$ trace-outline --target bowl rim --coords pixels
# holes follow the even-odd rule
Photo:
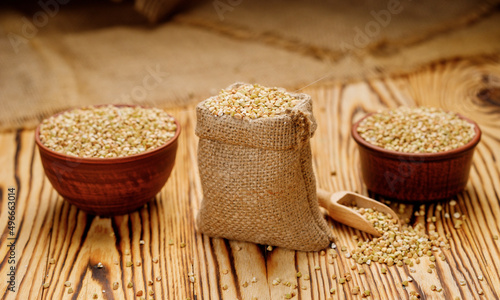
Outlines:
[[[52,150],[45,146],[41,141],[39,137],[40,127],[45,119],[57,116],[63,113],[85,107],[100,107],[104,106],[127,107],[139,107],[147,109],[154,108],[141,105],[117,104],[101,104],[99,105],[95,105],[83,106],[67,109],[43,119],[36,128],[35,133],[35,141],[39,148],[51,156],[71,162],[97,164],[109,164],[124,163],[152,156],[173,144],[177,141],[181,131],[181,127],[177,119],[169,113],[168,115],[173,118],[177,128],[174,136],[161,146],[152,150],[128,156],[112,158],[88,158],[71,156]]]
[[[377,112],[372,112],[367,114],[362,118],[353,124],[351,128],[351,134],[354,139],[358,144],[358,145],[369,149],[373,151],[390,157],[407,158],[412,159],[419,158],[423,160],[428,159],[445,159],[457,155],[459,155],[469,150],[474,148],[479,142],[481,138],[482,133],[477,123],[474,121],[460,114],[455,112],[458,117],[474,125],[475,135],[468,143],[464,145],[457,148],[446,151],[434,153],[414,153],[400,152],[383,148],[372,144],[362,138],[357,131],[357,128],[362,121],[368,117],[376,113]]]

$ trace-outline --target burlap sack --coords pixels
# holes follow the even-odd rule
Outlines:
[[[316,128],[310,96],[303,94],[292,94],[303,101],[285,114],[270,118],[263,118],[251,120],[239,120],[229,116],[214,116],[205,106],[205,100],[197,106],[197,122],[195,134],[199,137],[198,154],[198,162],[204,197],[197,218],[197,227],[201,232],[211,236],[282,247],[295,250],[314,251],[327,247],[333,237],[319,209],[316,193],[316,183],[312,168],[310,139]]]

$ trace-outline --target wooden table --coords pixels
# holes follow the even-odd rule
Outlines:
[[[443,210],[437,211],[435,202],[425,206],[426,216],[412,217],[411,222],[424,222],[429,216],[435,216],[437,231],[443,235],[449,232],[451,248],[445,252],[446,261],[438,260],[432,274],[427,272],[429,262],[425,259],[410,272],[408,267],[389,267],[386,275],[381,274],[381,265],[375,263],[365,267],[367,273],[361,276],[350,269],[353,262],[341,254],[330,265],[320,253],[296,252],[278,248],[268,251],[264,247],[248,243],[210,238],[195,232],[194,221],[202,196],[196,161],[197,138],[194,134],[195,116],[192,106],[168,110],[179,119],[183,127],[174,171],[166,186],[154,200],[133,214],[111,218],[101,218],[85,214],[63,200],[53,189],[44,175],[34,138],[34,130],[22,130],[0,134],[1,156],[0,224],[2,228],[0,255],[0,293],[8,299],[92,299],[94,293],[101,299],[141,299],[135,294],[140,290],[154,291],[154,299],[280,299],[292,289],[282,284],[286,281],[298,285],[294,299],[360,299],[350,292],[353,286],[371,290],[371,299],[409,299],[409,291],[417,291],[424,299],[498,299],[500,295],[500,240],[493,237],[500,235],[500,102],[499,90],[500,66],[498,59],[484,58],[475,60],[458,60],[434,65],[407,75],[345,84],[317,84],[302,91],[312,95],[319,127],[312,140],[313,160],[318,186],[334,191],[347,190],[368,194],[360,176],[358,152],[349,132],[351,123],[369,112],[388,107],[424,105],[440,106],[466,115],[478,122],[483,132],[483,138],[476,151],[469,181],[465,191],[456,197],[457,205],[452,207],[448,201],[442,202]],[[355,230],[329,220],[339,246],[356,247],[352,235],[368,237]],[[9,248],[8,199],[10,187],[15,189],[16,200],[14,233],[18,240],[12,253]],[[447,213],[459,212],[466,215],[463,227],[455,230],[452,220],[443,216]],[[6,292],[10,267],[15,267],[15,292]],[[352,274],[353,280],[342,286],[332,275],[341,276],[347,272]],[[407,205],[404,214],[409,217],[419,206]],[[295,277],[298,271],[310,275],[310,280]],[[401,283],[410,276],[414,279],[405,289]],[[443,287],[442,292],[431,291],[432,284]],[[70,281],[73,293],[69,294],[65,281]],[[283,283],[275,286],[272,282],[279,277]],[[119,282],[119,289],[113,290],[113,282]],[[128,261],[135,262],[133,267],[125,266]],[[129,282],[133,282],[133,288],[126,287]]]

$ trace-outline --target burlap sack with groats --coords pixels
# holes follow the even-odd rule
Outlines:
[[[316,128],[310,96],[303,94],[291,94],[301,100],[299,104],[282,115],[271,118],[263,118],[251,120],[239,120],[229,116],[213,116],[202,101],[197,107],[196,135],[200,138],[198,148],[198,163],[204,197],[197,218],[197,227],[203,233],[211,236],[275,246],[304,251],[316,251],[327,247],[334,237],[319,209],[316,193],[316,183],[312,168],[310,139]]]

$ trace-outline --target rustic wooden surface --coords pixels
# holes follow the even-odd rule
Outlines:
[[[0,294],[6,299],[91,299],[95,292],[99,299],[140,299],[134,294],[140,290],[154,290],[154,299],[280,299],[292,289],[282,284],[275,286],[271,283],[277,278],[298,284],[296,299],[360,299],[349,291],[354,285],[372,291],[371,299],[409,299],[409,291],[416,291],[425,299],[500,299],[500,241],[492,237],[500,234],[500,92],[500,65],[494,57],[471,61],[459,60],[437,64],[404,76],[345,84],[318,84],[302,90],[312,95],[319,127],[312,141],[315,168],[318,186],[332,191],[343,190],[356,191],[368,195],[360,176],[356,145],[349,135],[350,124],[368,112],[401,105],[433,105],[462,113],[478,122],[483,132],[483,138],[476,151],[470,179],[465,191],[456,197],[458,205],[450,206],[448,201],[443,202],[443,211],[437,211],[434,203],[425,206],[427,216],[411,219],[412,223],[425,221],[428,216],[437,216],[436,226],[440,234],[451,233],[450,250],[445,251],[446,261],[438,260],[433,274],[427,273],[428,260],[414,266],[416,273],[411,273],[407,267],[389,267],[386,275],[381,274],[379,264],[364,265],[366,275],[358,275],[350,270],[352,262],[341,255],[331,264],[318,253],[295,252],[278,248],[268,251],[262,246],[247,243],[208,238],[196,232],[194,222],[202,196],[196,161],[195,117],[193,106],[169,110],[183,126],[175,169],[166,186],[156,198],[141,210],[126,216],[103,218],[87,215],[64,201],[52,188],[43,173],[32,130],[0,133],[0,224],[1,228],[0,267]],[[16,292],[7,291],[7,273],[13,264],[9,263],[7,216],[8,187],[16,188],[15,229],[17,240],[15,250]],[[330,221],[339,246],[354,248],[353,234],[362,235],[355,230]],[[444,212],[461,212],[467,216],[462,229],[454,229],[452,220],[444,218]],[[342,275],[348,271],[354,279],[343,286],[331,278],[332,274]],[[310,275],[310,280],[296,279],[297,271]],[[407,205],[405,215],[409,217],[418,206]],[[64,281],[71,281],[75,293],[69,294]],[[400,283],[409,276],[414,279],[405,289]],[[444,287],[442,292],[430,291],[431,284]],[[127,261],[142,262],[141,266],[126,267]],[[114,281],[121,283],[117,290],[111,289]],[[189,273],[194,273],[195,282],[190,282]],[[128,282],[134,282],[134,288],[126,288]],[[154,280],[154,286],[146,285],[149,279]],[[330,294],[330,288],[336,288],[336,294]],[[95,266],[100,262],[105,266],[100,269]],[[50,284],[45,290],[42,286],[46,282]],[[467,283],[463,286],[459,284],[462,279]],[[151,262],[157,256],[159,263]]]

